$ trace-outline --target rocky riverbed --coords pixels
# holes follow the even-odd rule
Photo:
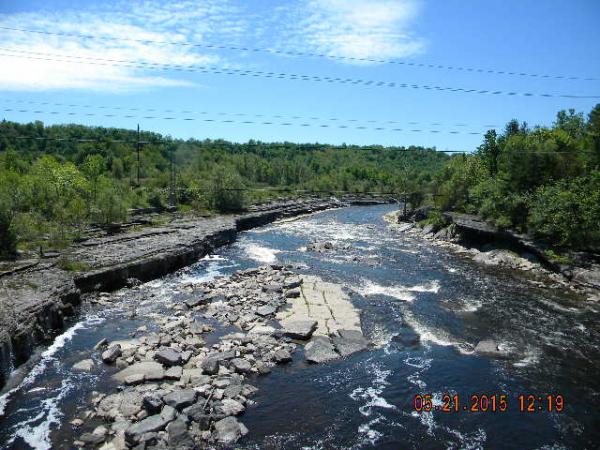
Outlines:
[[[418,234],[401,232],[381,219],[394,209],[392,205],[341,208],[278,222],[238,234],[234,243],[220,248],[191,266],[155,280],[109,292],[85,294],[77,321],[68,322],[66,329],[29,364],[22,378],[17,370],[0,398],[0,447],[10,449],[72,449],[83,443],[85,448],[165,448],[192,445],[202,448],[279,449],[328,448],[507,448],[516,449],[561,448],[593,448],[598,439],[596,405],[600,387],[590,374],[598,371],[599,352],[598,303],[581,301],[572,291],[535,284],[525,274],[532,273],[478,263]],[[443,394],[458,395],[464,407],[474,393],[506,395],[509,407],[505,413],[415,412],[414,395],[431,395],[433,404],[441,406]],[[559,393],[564,397],[564,411],[525,413],[518,410],[518,392],[540,396]]]
[[[485,233],[492,236],[499,231],[479,220],[473,226],[472,219],[467,224],[460,222],[461,216],[457,219],[459,226],[454,223],[442,228],[432,225],[421,226],[414,220],[402,221],[402,211],[395,211],[387,214],[384,218],[396,231],[424,239],[459,255],[470,258],[475,262],[483,266],[502,269],[526,274],[532,283],[542,286],[564,289],[569,289],[583,296],[595,301],[600,300],[600,265],[592,264],[582,267],[565,268],[553,263],[546,257],[541,258],[542,250],[535,249],[535,253],[527,250],[527,247],[536,245],[521,236],[510,237],[525,248],[518,249],[509,245],[500,238],[496,243],[492,238],[488,238],[486,243],[479,242],[475,244],[470,240],[470,234],[481,232],[480,227],[484,229]]]
[[[114,341],[103,339],[96,346],[103,362],[119,369],[112,377],[117,383],[115,393],[96,393],[91,400],[90,409],[70,423],[81,428],[81,434],[72,444],[77,447],[100,447],[105,450],[135,448],[200,448],[209,445],[232,445],[249,431],[238,418],[253,403],[252,398],[257,389],[248,382],[253,375],[267,375],[275,365],[287,364],[298,347],[305,346],[304,357],[310,363],[321,363],[350,355],[367,348],[368,344],[362,333],[358,312],[337,284],[327,283],[316,277],[299,276],[289,267],[271,265],[236,272],[230,277],[184,286],[190,295],[184,302],[176,302],[167,306],[169,313],[152,317],[157,331],[149,332],[146,326],[139,328],[133,339]],[[223,326],[234,326],[238,331],[221,336],[215,343],[209,346],[204,338],[215,330],[206,320],[216,320]],[[94,360],[88,359],[74,364],[73,369],[84,371],[93,370]],[[85,424],[98,417],[105,422],[87,431]],[[111,303],[105,295],[102,301]]]

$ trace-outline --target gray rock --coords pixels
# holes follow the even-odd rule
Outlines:
[[[94,369],[94,364],[93,360],[89,359],[85,359],[80,361],[72,366],[72,369],[76,371],[81,371],[90,372]]]
[[[122,355],[121,346],[118,344],[110,346],[106,351],[102,353],[101,357],[103,361],[104,362],[110,364],[114,363],[118,357]]]
[[[205,303],[206,303],[206,299],[202,297],[197,297],[195,298],[191,298],[186,300],[185,303],[189,308],[193,308],[201,305]]]
[[[159,362],[167,366],[176,366],[182,364],[182,354],[171,348],[167,347],[159,350],[155,355],[155,359]]]
[[[276,308],[270,305],[260,306],[256,311],[256,314],[262,317],[268,316],[273,314],[276,312]]]
[[[477,354],[484,356],[496,358],[505,358],[509,357],[509,352],[505,349],[501,348],[496,341],[492,340],[484,340],[479,342],[476,346],[474,350]]]
[[[84,433],[79,437],[79,441],[80,441],[87,445],[94,446],[104,443],[105,437],[97,434],[91,433]]]
[[[165,404],[177,409],[182,409],[193,404],[195,402],[197,394],[196,391],[189,389],[185,390],[177,390],[162,397]]]
[[[275,363],[280,364],[290,362],[292,359],[291,355],[289,351],[284,349],[280,349],[276,351],[275,351],[273,355],[272,359]]]
[[[165,371],[165,379],[170,380],[179,380],[182,376],[183,372],[183,368],[180,366],[175,366],[171,367]]]
[[[233,444],[237,442],[241,436],[245,435],[248,431],[247,428],[233,417],[227,417],[221,420],[220,420],[214,424],[214,437],[219,443],[226,444]]]
[[[438,226],[437,226],[433,224],[428,224],[423,227],[423,233],[426,234],[434,233],[438,230]]]
[[[202,367],[203,372],[209,375],[213,375],[217,373],[219,368],[219,360],[216,358],[210,357],[204,359],[201,364],[201,369]]]
[[[285,296],[287,298],[298,298],[301,296],[301,292],[300,288],[295,288],[286,291]]]
[[[230,385],[224,389],[223,396],[226,398],[234,398],[238,396],[242,393],[243,387],[242,389],[242,385],[238,384],[232,384]]]
[[[168,424],[166,428],[168,435],[168,447],[172,449],[183,450],[196,448],[194,441],[188,431],[187,425],[183,419],[178,419]]]
[[[163,405],[163,402],[161,397],[157,393],[153,393],[148,395],[144,396],[143,401],[143,406],[150,414],[154,414],[159,413]]]
[[[317,321],[311,320],[299,320],[297,321],[292,321],[286,322],[283,331],[283,336],[289,337],[293,339],[304,340],[308,340],[316,329],[318,324]]]
[[[139,442],[140,438],[146,433],[156,432],[164,429],[169,422],[162,414],[155,414],[157,415],[150,416],[143,420],[132,425],[125,430],[125,435],[126,441],[132,444]]]
[[[319,252],[320,253],[328,251],[333,249],[333,244],[330,242],[314,242],[307,245],[307,251]]]
[[[235,358],[231,360],[231,364],[236,373],[248,373],[250,372],[252,367],[251,363],[247,360],[242,358]]]
[[[211,421],[214,417],[212,415],[206,412],[204,405],[204,401],[201,401],[184,409],[182,412],[192,420],[197,423],[201,429],[205,430],[209,429]]]
[[[245,407],[239,402],[230,398],[226,398],[221,401],[220,411],[226,416],[237,416],[245,411]]]
[[[321,363],[335,359],[340,356],[336,351],[331,341],[328,337],[320,336],[313,336],[309,343],[305,347],[305,358],[308,362],[315,363]]]
[[[107,346],[108,342],[107,338],[102,338],[93,348],[94,350],[98,350]]]
[[[286,281],[283,288],[287,290],[297,288],[301,286],[303,282],[302,278],[298,277],[294,277],[287,280]]]
[[[144,374],[139,373],[135,373],[125,377],[124,381],[126,385],[135,385],[143,383],[145,380],[145,378]]]
[[[369,341],[366,340],[361,332],[356,330],[339,330],[339,336],[334,336],[332,339],[334,346],[341,356],[347,356],[353,353],[365,350],[368,348]]]
[[[162,365],[156,362],[150,361],[145,361],[143,362],[136,363],[122,370],[114,375],[113,376],[117,381],[124,382],[127,377],[136,374],[144,374],[144,381],[159,381],[164,379],[164,370]]]

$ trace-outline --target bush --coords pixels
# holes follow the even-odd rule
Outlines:
[[[12,226],[12,221],[10,213],[0,207],[0,258],[13,258],[16,254],[17,237]]]
[[[528,223],[530,230],[534,235],[551,240],[561,246],[572,246],[582,248],[590,248],[600,244],[600,171],[594,171],[590,176],[576,178],[570,181],[561,181],[552,185],[540,187],[532,197]]]

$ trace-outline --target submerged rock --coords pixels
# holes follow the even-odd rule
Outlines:
[[[492,340],[484,340],[479,342],[476,346],[474,350],[477,354],[490,357],[497,358],[505,358],[509,357],[509,352],[501,347],[496,341]]]
[[[83,359],[85,360],[80,361],[72,366],[72,369],[77,371],[81,371],[90,372],[94,369],[94,364],[93,360],[89,359]]]

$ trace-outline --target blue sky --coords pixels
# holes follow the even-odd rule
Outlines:
[[[0,27],[92,35],[109,39],[49,35],[0,30],[0,117],[20,122],[73,123],[134,128],[139,122],[142,128],[178,137],[221,138],[237,141],[248,140],[434,146],[442,150],[474,150],[488,125],[502,126],[513,117],[534,124],[551,125],[557,110],[571,108],[587,113],[600,99],[479,94],[399,87],[403,84],[537,94],[600,96],[600,82],[482,73],[447,68],[462,67],[600,79],[600,2],[596,0],[479,0],[345,0],[235,1],[219,0],[127,1],[3,0],[0,4]],[[185,65],[363,80],[361,84],[324,82],[141,68],[139,62],[158,65]],[[268,49],[340,56],[336,59],[209,48],[205,45]],[[135,61],[138,66],[106,64],[98,59]],[[178,42],[183,45],[159,45],[122,39]],[[416,67],[419,63],[439,65],[444,68]],[[395,83],[394,87],[376,87],[379,82]],[[368,62],[363,59],[394,61],[398,63]],[[150,119],[142,117],[169,117],[173,119]]]

